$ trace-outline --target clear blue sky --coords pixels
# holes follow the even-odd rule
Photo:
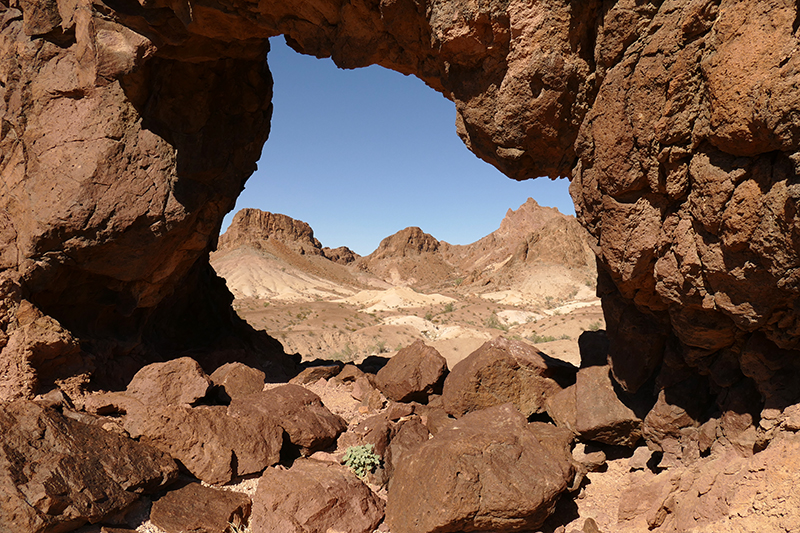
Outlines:
[[[223,231],[229,225],[234,213],[245,206],[280,213],[309,223],[323,246],[347,246],[363,256],[372,252],[384,238],[408,226],[418,226],[435,237],[453,244],[469,244],[497,229],[508,208],[516,209],[531,196],[542,205],[557,207],[562,213],[575,214],[565,179],[554,181],[544,178],[516,183],[468,151],[455,132],[455,105],[418,79],[375,66],[353,70],[339,70],[330,59],[321,60],[293,52],[280,37],[272,39],[268,62],[274,78],[274,112],[270,137],[263,149],[257,172],[250,178],[234,210],[223,222]]]

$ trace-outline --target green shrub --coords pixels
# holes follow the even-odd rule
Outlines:
[[[454,306],[452,302],[448,303],[447,303],[444,308],[444,313],[450,313],[454,311]]]
[[[380,465],[381,457],[374,453],[372,444],[362,445],[352,446],[346,449],[343,459],[343,463],[350,468],[352,472],[360,478],[364,477],[369,473],[374,471],[376,467]]]

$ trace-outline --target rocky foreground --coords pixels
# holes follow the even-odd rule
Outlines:
[[[583,334],[580,369],[548,356],[525,343],[501,338],[488,342],[448,372],[446,360],[434,349],[418,341],[390,359],[369,358],[360,365],[310,364],[287,384],[265,384],[265,373],[240,363],[226,364],[208,377],[191,357],[150,365],[139,371],[123,392],[100,392],[73,399],[61,393],[0,405],[0,426],[4,435],[0,467],[0,531],[31,532],[70,531],[120,533],[136,528],[141,531],[230,533],[235,531],[270,532],[426,533],[472,531],[610,532],[672,531],[792,531],[800,521],[800,492],[793,480],[800,457],[800,410],[789,410],[769,423],[753,429],[744,415],[703,416],[673,404],[663,393],[654,401],[624,393],[615,383],[607,366],[603,331]],[[340,464],[347,449],[368,444],[380,460],[364,470]]]

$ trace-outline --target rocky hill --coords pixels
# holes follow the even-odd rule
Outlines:
[[[218,250],[211,254],[211,263],[218,274],[225,278],[230,290],[238,297],[273,298],[306,301],[320,298],[349,296],[353,291],[366,287],[358,271],[343,266],[356,260],[358,256],[346,247],[331,249],[322,247],[308,224],[285,215],[266,212],[256,209],[247,208],[240,211],[235,215],[231,225],[219,239]]]
[[[465,290],[476,292],[514,290],[530,293],[531,278],[547,278],[551,280],[549,293],[539,284],[536,289],[542,298],[564,297],[595,277],[594,257],[589,246],[586,233],[572,217],[561,214],[557,209],[539,206],[534,199],[529,199],[516,210],[509,210],[498,229],[472,244],[455,246],[440,240],[416,227],[406,228],[384,239],[373,253],[362,258],[344,246],[336,249],[323,248],[308,224],[283,215],[245,209],[236,214],[230,228],[219,238],[219,250],[212,255],[212,265],[225,278],[234,294],[242,296],[271,297],[290,294],[295,297],[307,283],[310,297],[338,296],[362,287],[409,286],[420,291]],[[291,291],[284,291],[283,285],[293,286]],[[568,288],[558,289],[566,283]]]

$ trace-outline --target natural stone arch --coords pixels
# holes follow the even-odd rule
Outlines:
[[[785,0],[743,5],[714,0],[589,2],[504,0],[492,2],[400,0],[246,2],[18,1],[5,7],[2,30],[2,219],[2,396],[33,393],[37,378],[51,381],[93,366],[101,375],[106,360],[127,361],[132,369],[143,360],[200,348],[180,326],[195,320],[209,326],[200,342],[216,354],[220,338],[249,337],[226,308],[229,295],[207,267],[222,218],[252,170],[269,128],[271,79],[264,61],[269,37],[283,33],[293,48],[352,68],[374,64],[415,75],[456,103],[458,133],[473,152],[513,178],[570,176],[578,217],[596,239],[604,304],[612,342],[611,361],[619,383],[634,392],[663,368],[658,386],[667,387],[687,370],[708,376],[714,387],[755,387],[770,407],[797,401],[800,276],[800,238],[797,100],[796,5]],[[285,371],[280,358],[272,359],[276,376]]]

